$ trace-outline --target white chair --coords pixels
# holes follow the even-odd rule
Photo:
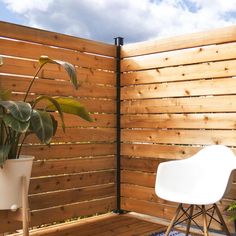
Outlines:
[[[213,219],[220,223],[227,235],[230,235],[229,231],[224,221],[216,202],[222,199],[226,192],[230,182],[232,181],[231,174],[234,169],[236,169],[236,157],[229,147],[221,145],[213,145],[204,148],[190,158],[179,160],[163,162],[158,166],[156,179],[155,190],[156,194],[161,198],[170,201],[179,203],[176,213],[170,223],[165,235],[168,236],[171,230],[175,225],[187,221],[186,234],[188,236],[190,227],[191,221],[198,225],[194,219],[202,214],[203,222],[203,231],[205,236],[208,236],[208,231],[210,224]],[[190,205],[186,210],[183,206],[183,204],[188,204]],[[211,208],[207,209],[205,205],[213,204]],[[218,215],[219,221],[214,216],[214,211]],[[211,219],[207,222],[207,215]],[[197,214],[193,211],[198,209]],[[186,218],[183,220],[183,215]]]

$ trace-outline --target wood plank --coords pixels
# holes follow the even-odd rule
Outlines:
[[[65,134],[62,129],[62,128],[58,127],[56,135],[52,138],[52,143],[73,142],[114,142],[115,140],[116,129],[114,128],[67,128]],[[41,143],[35,135],[30,135],[26,138],[25,143]]]
[[[235,41],[236,35],[236,27],[234,26],[227,27],[216,29],[209,31],[199,32],[190,34],[171,37],[157,40],[147,41],[139,43],[127,44],[122,47],[122,57],[128,57],[147,54],[173,50],[182,49],[201,46],[214,44],[225,43]]]
[[[75,37],[57,33],[43,30],[24,26],[14,24],[0,21],[0,36],[5,37],[37,43],[71,49],[76,50],[83,52],[89,52],[108,56],[115,57],[116,53],[116,49],[115,45],[112,45],[104,43]]]
[[[171,145],[149,144],[137,144],[123,143],[121,146],[121,153],[123,156],[127,156],[145,158],[156,158],[174,160],[178,159],[182,159],[190,157],[195,154],[203,148],[204,147],[195,146]],[[232,151],[236,154],[236,148],[234,148],[230,147]],[[236,171],[234,177],[234,182],[236,182]]]
[[[153,173],[142,172],[138,171],[122,170],[121,173],[121,184],[128,183],[126,184],[131,184],[148,187],[154,188],[155,184],[156,175]]]
[[[236,83],[235,78],[221,78],[223,79],[207,80],[190,81],[184,82],[180,82],[164,83],[158,84],[140,85],[125,87],[122,88],[121,93],[121,100],[138,99],[156,98],[179,97],[199,96],[220,95],[228,95],[235,94],[236,88]]]
[[[122,157],[121,162],[121,168],[124,170],[129,170],[146,172],[151,173],[156,173],[156,172],[158,165],[164,160],[159,159],[149,158],[144,158],[126,157]]]
[[[122,209],[129,211],[133,211],[139,213],[145,214],[162,218],[163,219],[168,219],[168,220],[172,218],[174,214],[176,209],[174,206],[164,205],[152,202],[139,200],[131,198],[127,198],[123,197],[121,199],[121,205]]]
[[[45,224],[52,222],[65,220],[71,218],[73,218],[81,216],[87,216],[99,213],[105,213],[111,211],[116,208],[115,207],[116,201],[115,202],[115,197],[110,197],[102,199],[85,202],[77,203],[69,205],[66,205],[62,207],[58,207],[40,210],[38,211],[31,212],[31,226]]]
[[[150,144],[140,144],[122,143],[121,148],[121,154],[125,156],[129,156],[147,158],[156,158],[171,159],[175,160],[176,159],[181,159],[189,157],[193,155],[198,152],[201,148],[202,147],[196,146],[192,146],[174,145],[170,145]],[[235,153],[236,155],[236,150],[232,149]]]
[[[35,211],[31,212],[31,226],[35,226],[40,225],[62,221],[69,218],[74,218],[85,215],[87,214],[92,215],[96,213],[104,213],[114,209],[115,205],[115,198],[113,197],[109,197],[111,198],[106,198],[92,201],[73,204],[64,206],[65,207],[58,207],[46,209],[45,210]],[[20,229],[21,227],[21,223],[17,224],[16,222],[10,220],[8,216],[6,214],[2,214],[1,216],[0,214],[0,219],[2,223],[1,227],[0,232],[7,232],[12,231],[16,229]]]
[[[31,176],[33,177],[37,177],[51,175],[73,174],[78,173],[94,171],[113,169],[115,168],[115,160],[114,156],[101,156],[103,157],[87,158],[78,158],[58,160],[48,160],[37,161],[33,163],[32,173]]]
[[[114,183],[115,177],[115,171],[113,170],[110,170],[106,171],[101,171],[84,173],[71,175],[65,175],[50,177],[45,177],[35,178],[31,179],[29,189],[29,194],[33,194],[62,190],[76,188],[92,186],[96,185]]]
[[[236,130],[162,130],[154,129],[152,130],[122,130],[121,135],[121,140],[124,142],[144,142],[168,144],[199,144],[203,145],[218,144],[233,146],[235,146],[236,142]]]
[[[200,113],[207,112],[236,112],[236,103],[235,96],[231,96],[217,96],[201,97],[181,98],[177,98],[155,99],[148,100],[128,101],[123,101],[121,104],[121,114],[146,113],[150,114],[155,113],[189,113],[202,112]]]
[[[41,209],[46,208],[68,204],[77,203],[75,202],[89,201],[95,199],[103,198],[113,196],[115,196],[115,188],[114,184],[104,184],[106,185],[101,185],[68,190],[64,191],[60,191],[41,194],[30,195],[29,198],[29,205],[31,210]]]
[[[64,122],[66,127],[100,127],[107,128],[111,127],[112,128],[116,127],[116,115],[114,114],[90,114],[93,120],[93,122],[89,122],[77,117],[73,115],[68,114],[64,114]],[[55,116],[54,116],[58,122],[58,125],[61,126],[61,121],[59,116],[58,113],[55,113]]]
[[[77,100],[82,104],[82,105],[86,107],[89,112],[98,113],[107,113],[112,114],[116,113],[116,101],[114,100],[103,99],[85,98],[81,98]],[[24,97],[24,95],[20,93],[14,93],[13,95],[12,93],[11,99],[15,101],[16,100],[22,100]],[[36,98],[36,96],[31,94],[31,95],[28,96],[27,101],[30,102]],[[41,106],[41,108],[45,106],[45,103],[42,102],[42,106],[40,101],[40,104],[38,104],[39,109],[40,107]]]
[[[172,202],[169,202],[158,197],[155,193],[155,189],[153,188],[141,186],[130,184],[122,184],[121,189],[121,196],[127,198],[132,198],[140,200],[148,201],[157,203],[161,204],[165,204],[170,205],[177,206],[177,204]]]
[[[206,113],[196,114],[188,114],[158,114],[154,115],[148,114],[138,115],[123,115],[121,120],[121,124],[122,128],[175,128],[196,129],[235,129],[236,125],[236,113],[220,113],[210,114]]]
[[[115,151],[115,147],[116,147],[114,143],[97,143],[93,144],[89,143],[87,144],[68,144],[50,145],[49,147],[44,145],[35,145],[23,146],[22,151],[25,155],[34,155],[36,160],[58,159],[63,159],[67,158],[80,157],[99,156],[104,155],[114,155],[116,150]]]
[[[115,59],[102,56],[98,55],[94,55],[83,53],[73,50],[64,49],[56,47],[51,47],[43,45],[35,44],[19,41],[4,39],[0,38],[0,48],[1,54],[10,56],[23,58],[34,59],[38,60],[41,55],[46,55],[53,59],[62,60],[67,61],[73,64],[81,67],[98,69],[102,69],[106,70],[115,71]]]
[[[5,73],[14,74],[25,76],[32,76],[36,73],[36,68],[38,68],[38,61],[25,60],[17,58],[3,57],[3,66],[1,66],[0,71],[1,73]],[[76,69],[79,83],[100,84],[111,85],[115,86],[116,82],[115,73],[110,72],[101,70],[99,71],[95,69],[89,69],[78,67],[76,65]],[[69,78],[67,74],[59,65],[49,64],[39,73],[39,77],[45,79],[56,79],[69,81]]]
[[[46,79],[42,80],[40,79],[36,79],[34,85],[31,90],[31,92],[37,95],[63,96],[67,96],[80,97],[87,98],[85,97],[91,98],[96,97],[94,98],[116,99],[116,91],[115,87],[110,86],[94,85],[84,83],[80,85],[79,89],[77,90],[73,87],[69,81],[50,80]],[[10,90],[14,92],[19,92],[24,93],[27,89],[30,83],[29,78],[18,77],[16,76],[0,75],[0,84],[2,89]]]
[[[214,45],[203,47],[183,50],[168,52],[150,55],[138,57],[122,60],[121,67],[121,72],[128,71],[132,71],[156,68],[181,65],[186,65],[205,62],[219,61],[224,60],[235,59],[235,55],[236,51],[235,47],[236,43],[234,42],[226,44],[218,45]]]
[[[136,71],[129,73],[121,73],[121,82],[122,86],[138,84],[155,83],[165,82],[178,81],[195,80],[211,78],[218,78],[230,76],[236,76],[236,60],[224,60],[226,61],[213,62],[201,63],[199,64],[189,65],[170,67],[141,71]]]

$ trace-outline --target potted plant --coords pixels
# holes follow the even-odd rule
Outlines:
[[[236,201],[235,201],[231,203],[227,209],[227,210],[229,213],[230,220],[234,221],[235,231],[236,233]]]
[[[20,178],[23,174],[27,179],[27,191],[29,184],[29,180],[31,172],[33,157],[21,156],[21,149],[25,139],[31,134],[35,134],[42,143],[49,145],[53,136],[56,134],[57,128],[57,122],[53,115],[53,111],[57,111],[61,120],[63,129],[65,132],[65,127],[63,113],[67,113],[76,115],[88,121],[92,121],[92,120],[85,108],[76,100],[71,98],[58,97],[54,97],[43,95],[36,98],[32,101],[28,102],[28,98],[31,89],[39,73],[46,64],[51,63],[60,65],[66,70],[71,82],[75,89],[78,89],[78,85],[76,71],[73,65],[67,62],[51,59],[46,56],[41,56],[39,60],[39,66],[29,85],[24,97],[23,101],[12,101],[10,97],[10,91],[0,91],[0,173],[0,209],[16,209],[21,207],[21,195],[19,194],[20,186]],[[37,104],[43,100],[47,102],[43,109],[37,109]],[[3,65],[3,60],[0,56],[0,66]]]

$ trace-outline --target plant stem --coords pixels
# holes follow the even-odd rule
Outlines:
[[[44,65],[43,63],[41,66],[40,64],[40,66],[36,72],[32,80],[31,81],[26,93],[26,94],[23,101],[25,102],[27,98],[31,88],[38,74]]]
[[[27,136],[26,132],[22,141],[18,150],[17,156],[17,160],[18,159],[21,152],[22,147],[24,142],[27,137]]]

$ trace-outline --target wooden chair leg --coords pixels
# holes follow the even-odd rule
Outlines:
[[[193,213],[194,207],[194,205],[191,205],[190,207],[189,218],[187,224],[186,232],[186,236],[188,236],[191,224],[191,218]]]
[[[171,230],[172,229],[175,222],[178,216],[180,211],[182,208],[182,204],[179,204],[179,205],[174,216],[171,221],[165,233],[165,236],[169,236],[169,234]]]
[[[208,231],[207,221],[206,214],[205,206],[203,204],[202,206],[202,212],[203,224],[204,236],[209,236]]]
[[[27,184],[26,177],[24,176],[22,176],[22,213],[23,229],[23,236],[29,236],[29,218],[28,205],[27,188]]]
[[[231,235],[225,222],[219,209],[217,205],[218,204],[214,204],[215,209],[219,219],[223,227],[224,232],[225,230],[226,235],[230,236]]]

